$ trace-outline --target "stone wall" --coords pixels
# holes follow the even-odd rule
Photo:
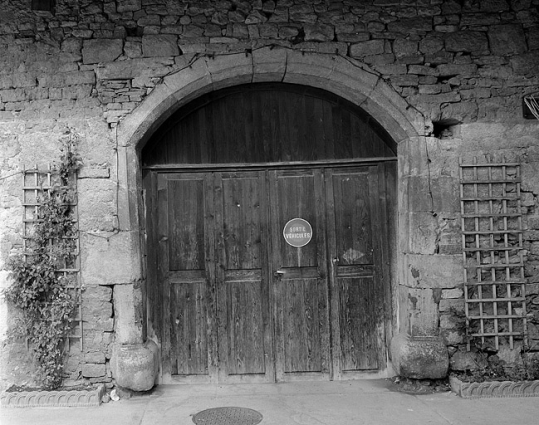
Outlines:
[[[111,380],[107,364],[115,334],[123,342],[136,342],[141,325],[141,312],[119,316],[112,306],[140,297],[141,270],[138,232],[123,217],[118,151],[117,124],[143,106],[146,98],[165,78],[191,66],[196,60],[240,53],[248,57],[264,47],[344,58],[356,67],[385,81],[406,103],[406,110],[422,113],[428,123],[427,137],[402,141],[399,147],[399,201],[400,205],[398,283],[395,293],[399,329],[421,336],[441,332],[452,353],[462,346],[461,325],[450,312],[450,307],[462,308],[462,270],[458,192],[458,156],[520,157],[523,167],[527,268],[526,273],[532,283],[539,284],[539,211],[536,207],[539,190],[539,124],[522,118],[522,96],[539,90],[539,0],[369,0],[317,1],[287,0],[269,1],[91,0],[57,0],[55,13],[30,10],[30,0],[4,1],[0,16],[0,146],[0,222],[0,287],[10,285],[5,267],[7,258],[21,245],[21,189],[19,172],[23,166],[52,163],[59,154],[58,136],[66,124],[81,134],[83,163],[78,186],[84,297],[85,343],[80,353],[74,352],[67,369],[71,377],[107,382]],[[535,311],[530,329],[534,346],[539,349],[539,312]],[[539,306],[539,291],[534,284],[529,305]],[[0,323],[7,323],[7,310],[3,304]],[[331,81],[331,74],[319,76]]]

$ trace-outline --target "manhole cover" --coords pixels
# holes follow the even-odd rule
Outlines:
[[[220,407],[205,410],[198,413],[193,417],[193,422],[198,425],[255,425],[261,422],[263,418],[259,412],[251,409],[238,407]]]

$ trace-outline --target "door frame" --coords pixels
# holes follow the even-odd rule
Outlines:
[[[189,173],[231,171],[240,172],[245,171],[264,170],[268,171],[298,169],[314,167],[325,169],[342,169],[360,166],[377,165],[388,163],[395,163],[393,170],[393,182],[386,181],[386,197],[381,196],[381,202],[388,213],[386,218],[388,225],[386,230],[390,240],[396,241],[397,217],[396,207],[397,203],[397,173],[396,169],[397,157],[389,158],[363,158],[359,159],[303,162],[247,164],[198,164],[194,165],[178,164],[172,164],[144,167],[142,175],[144,210],[144,237],[147,245],[146,252],[147,261],[146,276],[147,285],[144,302],[147,320],[145,324],[148,332],[153,334],[161,348],[159,371],[161,383],[216,383],[215,379],[177,379],[170,374],[169,361],[165,356],[170,348],[170,338],[166,339],[167,331],[162,320],[164,312],[155,303],[157,297],[161,296],[157,283],[156,274],[158,266],[158,256],[149,246],[157,246],[158,241],[155,219],[157,211],[157,206],[151,195],[152,191],[157,187],[157,175],[161,173]],[[396,260],[396,251],[389,249],[385,251],[384,262],[389,280],[385,287],[386,295],[385,299],[386,303],[384,314],[385,320],[384,332],[385,336],[384,368],[371,372],[348,374],[350,378],[374,378],[385,377],[389,362],[387,354],[395,325],[394,297],[395,283],[394,264]],[[276,364],[275,334],[274,330],[275,326],[274,298],[270,287],[270,316],[273,344],[273,359]],[[342,374],[335,374],[333,369],[335,366],[333,340],[330,344],[331,371],[329,379],[348,379]],[[330,329],[333,333],[333,325],[331,321],[332,311],[335,307],[330,293],[329,304]],[[386,203],[389,196],[391,196],[392,212]],[[328,275],[328,286],[331,290],[333,284]],[[160,316],[162,323],[155,323],[155,319]],[[210,367],[217,367],[215,363],[210,362]],[[158,309],[157,317],[153,310]],[[328,257],[328,271],[330,266]],[[326,245],[330,242],[326,239]],[[269,279],[273,279],[270,273]]]

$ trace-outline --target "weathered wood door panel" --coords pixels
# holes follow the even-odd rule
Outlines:
[[[385,297],[386,293],[383,272],[383,262],[387,251],[386,244],[387,230],[383,224],[386,217],[380,206],[382,194],[379,187],[383,184],[383,171],[376,165],[352,169],[328,170],[326,174],[326,184],[328,204],[328,244],[332,268],[330,276],[332,299],[332,313],[333,367],[335,379],[351,376],[368,371],[375,371],[385,365],[386,346],[385,333]]]
[[[241,173],[215,173],[215,203],[216,225],[217,259],[216,283],[218,301],[217,306],[219,345],[219,368],[220,380],[232,381],[273,381],[273,364],[271,332],[269,310],[269,294],[267,260],[267,235],[268,229],[266,182],[265,172],[245,172]]]
[[[394,165],[366,165],[356,167],[236,171],[157,173],[157,198],[156,240],[158,245],[157,282],[162,285],[163,313],[163,373],[184,382],[265,382],[313,379],[347,379],[384,369],[386,364],[386,343],[390,318],[391,299],[387,269],[389,235],[386,199],[386,177],[392,182]],[[312,241],[300,248],[289,245],[283,235],[283,227],[290,220],[297,217],[307,220],[312,226]]]
[[[160,174],[157,181],[158,201],[158,226],[159,260],[158,270],[159,280],[163,286],[163,319],[164,323],[163,350],[163,371],[172,375],[194,376],[205,381],[210,379],[212,372],[212,361],[215,357],[215,348],[212,344],[211,332],[215,325],[211,312],[214,297],[212,287],[214,270],[212,265],[213,251],[211,220],[207,213],[213,202],[211,192],[207,190],[210,185],[210,176],[198,174]]]
[[[328,379],[330,374],[328,297],[325,228],[325,213],[322,170],[305,170],[301,171],[270,171],[270,199],[272,223],[272,270],[274,274],[273,285],[275,319],[276,357],[276,376],[279,381],[310,378]],[[299,248],[288,245],[283,237],[283,226],[290,220],[298,217],[307,220],[312,226],[313,238],[306,246]]]

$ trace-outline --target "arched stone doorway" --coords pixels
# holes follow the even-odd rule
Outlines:
[[[119,148],[120,212],[120,224],[123,229],[132,231],[135,236],[141,228],[141,247],[134,243],[133,251],[142,253],[142,264],[146,263],[144,217],[142,190],[140,152],[168,117],[184,105],[206,93],[239,84],[268,81],[294,83],[321,88],[351,102],[376,120],[399,146],[399,155],[402,160],[398,173],[413,166],[413,155],[407,154],[421,148],[430,127],[418,112],[410,108],[393,90],[361,64],[349,59],[336,56],[312,53],[302,53],[279,48],[262,48],[246,55],[242,54],[196,59],[176,73],[168,76],[135,111],[126,118],[117,128],[117,139]],[[145,330],[146,318],[138,321],[139,313],[146,314],[145,293],[147,286],[144,270],[142,274],[142,304],[135,303],[131,308],[124,302],[116,313],[119,325],[124,330],[117,337],[117,344],[138,344],[146,338],[156,339],[154,329]],[[406,297],[406,289],[396,285],[393,289],[393,327],[395,331],[405,322],[406,313],[398,310],[398,300]],[[406,267],[399,249],[391,266],[396,282],[400,281]],[[408,196],[399,196],[399,228],[406,229],[407,225]],[[393,246],[400,245],[404,251],[408,242],[405,233],[396,231]],[[399,194],[406,194],[406,182],[399,179]]]
[[[148,322],[162,348],[163,378],[189,382],[268,382],[301,379],[341,379],[379,373],[387,368],[387,348],[392,329],[391,274],[395,227],[396,183],[396,144],[379,124],[357,106],[330,93],[310,87],[283,83],[254,83],[213,91],[180,108],[156,131],[141,153],[146,200],[148,269],[147,278]]]

